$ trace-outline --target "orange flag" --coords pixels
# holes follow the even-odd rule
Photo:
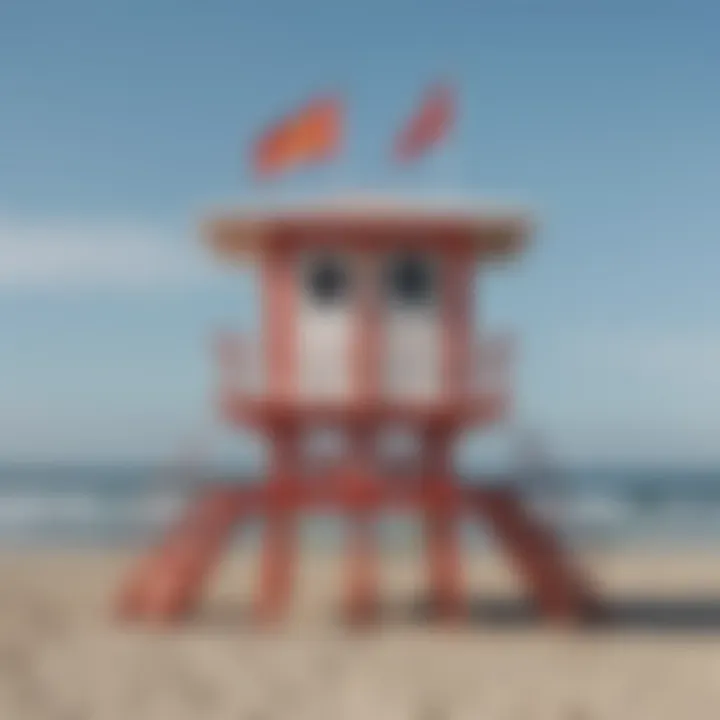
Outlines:
[[[419,108],[402,129],[397,137],[394,150],[396,159],[403,161],[410,161],[416,159],[444,138],[449,132],[455,120],[455,99],[453,91],[449,86],[442,84],[437,84],[427,90]]]
[[[343,106],[336,97],[327,97],[312,101],[291,116],[287,117],[267,130],[256,142],[253,154],[253,165],[256,175],[262,178],[278,175],[299,165],[325,161],[335,156],[340,149],[343,118]]]

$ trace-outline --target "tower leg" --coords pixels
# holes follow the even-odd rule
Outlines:
[[[346,602],[346,611],[349,621],[354,624],[363,624],[372,620],[377,613],[377,560],[375,551],[373,518],[366,513],[357,513],[352,517],[350,530],[351,534],[348,551],[348,592]]]
[[[359,432],[354,438],[346,482],[352,484],[350,495],[356,498],[357,504],[350,508],[349,527],[349,540],[347,560],[347,581],[346,612],[348,619],[355,624],[370,622],[377,614],[378,604],[377,581],[377,559],[374,534],[374,518],[372,510],[364,505],[363,494],[373,481],[373,449],[370,435],[365,432]]]
[[[489,520],[496,535],[516,564],[524,577],[531,593],[543,616],[549,620],[565,622],[576,622],[588,619],[599,612],[596,595],[587,580],[581,576],[565,553],[552,529],[538,522],[523,505],[521,497],[512,491],[474,489],[473,493],[478,517]]]
[[[426,438],[424,472],[427,492],[437,498],[425,508],[425,539],[431,609],[439,617],[447,620],[458,619],[464,612],[462,592],[461,568],[456,530],[456,515],[452,492],[454,482],[449,464],[449,437],[439,434],[431,434]]]
[[[292,502],[297,472],[294,463],[297,456],[297,438],[293,435],[285,434],[274,439],[274,466],[269,481],[271,486],[266,509],[266,522],[264,534],[259,591],[256,601],[256,614],[261,621],[278,621],[285,613],[289,604],[292,590],[294,565],[296,561],[296,510]]]
[[[247,515],[247,504],[243,499],[220,488],[208,490],[204,496],[193,501],[184,517],[169,534],[165,542],[153,551],[128,579],[118,599],[118,611],[123,617],[161,621],[175,620],[189,613],[198,605],[208,577],[219,560],[222,550],[231,538],[233,529],[239,520]]]

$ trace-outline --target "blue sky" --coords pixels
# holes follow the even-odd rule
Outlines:
[[[96,0],[8,0],[0,10],[0,459],[163,459],[194,437],[222,437],[212,420],[209,339],[217,326],[252,327],[256,310],[251,278],[217,270],[198,242],[195,225],[209,207],[260,197],[247,171],[247,147],[258,128],[319,90],[338,89],[348,96],[349,145],[338,164],[288,176],[270,193],[325,192],[335,187],[423,190],[438,188],[521,201],[536,213],[540,226],[533,249],[518,266],[481,279],[483,320],[492,327],[514,327],[521,341],[517,372],[519,421],[544,430],[558,455],[576,461],[717,462],[720,458],[720,290],[717,280],[720,263],[720,96],[718,89],[720,7],[709,1],[451,1],[368,0],[364,2]],[[425,83],[440,75],[454,77],[461,91],[460,121],[452,141],[411,171],[394,171],[387,160],[389,141]]]

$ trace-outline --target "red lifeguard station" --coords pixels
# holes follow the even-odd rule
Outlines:
[[[208,574],[238,522],[260,515],[266,521],[257,608],[260,619],[278,618],[291,596],[298,512],[311,509],[344,513],[349,524],[347,606],[352,619],[369,618],[377,604],[372,520],[379,510],[399,509],[421,513],[425,524],[428,577],[433,605],[440,616],[461,616],[464,606],[456,528],[461,515],[486,522],[517,565],[543,615],[557,619],[581,619],[594,608],[593,595],[561,549],[553,533],[533,518],[511,486],[480,477],[476,484],[460,483],[453,471],[451,455],[456,438],[467,428],[484,429],[507,418],[511,402],[508,371],[511,349],[507,340],[474,333],[473,287],[476,265],[509,258],[520,252],[531,229],[524,215],[446,203],[338,202],[241,213],[214,219],[207,227],[208,240],[221,259],[255,263],[260,273],[263,315],[261,343],[230,337],[221,338],[219,402],[223,418],[234,426],[259,430],[271,443],[268,477],[256,484],[209,488],[191,507],[188,514],[131,577],[121,596],[121,609],[126,616],[171,620],[186,614],[198,604]],[[311,441],[330,429],[344,442],[323,454]],[[410,440],[402,453],[397,450],[403,437]]]

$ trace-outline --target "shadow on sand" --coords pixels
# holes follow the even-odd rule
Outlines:
[[[602,603],[600,616],[577,627],[578,632],[599,632],[636,631],[658,633],[685,633],[720,634],[720,596],[650,596],[635,595],[605,598]],[[472,598],[468,606],[468,627],[479,629],[528,629],[543,626],[543,621],[531,602],[520,599],[503,597],[491,598]],[[189,628],[221,632],[254,626],[251,609],[241,602],[214,603],[199,612],[188,622]],[[431,625],[433,613],[428,602],[422,599],[384,604],[379,608],[377,626],[386,628]],[[338,611],[332,621],[342,623],[342,614]]]

